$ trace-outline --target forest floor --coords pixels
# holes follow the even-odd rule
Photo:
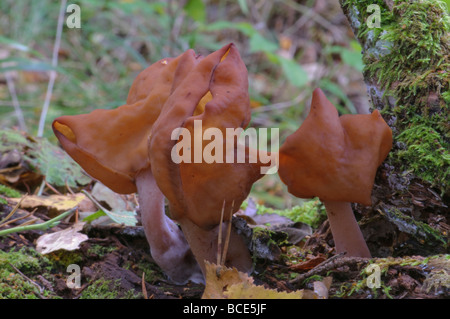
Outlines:
[[[32,298],[51,299],[55,298],[72,299],[201,299],[205,288],[203,284],[188,283],[184,285],[175,285],[169,282],[152,259],[141,227],[137,226],[100,225],[96,226],[86,224],[82,231],[88,237],[72,251],[61,249],[45,254],[36,251],[36,240],[45,233],[56,232],[72,227],[74,222],[63,222],[47,231],[36,230],[12,233],[0,238],[0,299],[19,299]],[[356,299],[447,299],[450,295],[450,283],[448,274],[450,270],[450,255],[442,255],[424,257],[416,256],[364,259],[334,255],[331,248],[325,253],[312,254],[304,241],[297,245],[278,245],[272,240],[269,249],[279,251],[275,258],[255,258],[255,270],[252,276],[252,284],[281,292],[304,291],[303,298]],[[328,247],[326,241],[328,231],[326,221],[312,236],[316,245],[322,240],[322,247]],[[69,288],[70,283],[75,283],[73,268],[68,265],[78,265],[80,277],[79,287]],[[49,218],[39,213],[35,213],[36,217]],[[373,265],[371,272],[367,271],[369,265]],[[380,276],[375,278],[377,268]]]
[[[78,220],[73,215],[48,229],[22,230],[0,236],[0,299],[201,299],[204,295],[205,285],[190,283],[183,285],[171,284],[153,261],[141,226],[120,226],[116,223],[85,223],[81,231],[73,231],[52,241],[66,247],[43,254],[52,245],[38,247],[38,240],[44,236],[72,230],[86,211],[100,218],[97,207],[80,207]],[[254,52],[248,52],[247,36],[225,27],[213,37],[211,31],[196,31],[196,38],[214,43],[223,38],[244,42],[242,54],[248,65],[253,94],[255,124],[263,127],[282,126],[286,132],[297,129],[310,94],[298,94],[302,90],[319,86],[332,92],[333,101],[345,114],[369,107],[362,72],[361,47],[356,41],[337,1],[314,1],[314,11],[305,11],[305,6],[297,6],[295,1],[286,1],[289,5],[280,6],[280,2],[272,2],[275,10],[269,9],[270,1],[260,1],[267,14],[258,14],[246,23],[235,25],[250,27],[253,35],[261,36],[251,25],[268,25],[263,43],[280,42],[278,53],[280,57],[298,60],[310,77],[308,88],[299,88],[284,73],[291,70],[272,62],[274,55],[270,48],[253,48]],[[264,229],[265,223],[258,224],[249,235],[255,244],[252,248],[255,263],[249,286],[265,287],[265,297],[280,297],[272,291],[291,293],[304,291],[294,297],[338,299],[450,299],[450,255],[405,255],[383,258],[361,259],[335,255],[327,221],[322,221],[306,237],[293,243],[285,240],[284,231],[269,229],[262,241],[256,229]],[[61,50],[59,66],[77,73],[71,75],[95,93],[82,95],[79,86],[70,81],[62,81],[63,74],[59,75],[52,101],[52,116],[69,114],[94,105],[98,108],[125,99],[125,91],[139,70],[134,59],[122,52],[128,38],[160,40],[173,31],[166,28],[166,15],[127,15],[127,21],[105,9],[91,12],[102,21],[111,22],[117,35],[112,39],[124,42],[109,49],[98,49],[97,44],[81,40],[92,38],[108,42],[110,27],[96,27],[94,18],[82,29],[89,34],[79,39],[76,32],[67,33],[65,48],[72,48],[74,42],[82,46],[76,50]],[[0,232],[16,226],[44,223],[77,205],[73,204],[65,186],[69,184],[75,192],[79,191],[70,184],[87,185],[79,169],[61,156],[62,151],[32,137],[26,137],[0,131],[0,183],[20,190],[16,197],[0,191]],[[27,121],[36,128],[41,104],[41,96],[47,87],[47,79],[42,73],[26,72],[15,80]],[[51,14],[41,8],[29,11],[43,16],[39,24],[33,19],[5,19],[13,28],[35,37],[39,46],[52,47],[55,26],[46,25],[55,22],[47,17]],[[292,206],[293,199],[266,179],[256,187],[267,206],[282,209]],[[156,45],[136,39],[136,51],[143,60],[161,56],[161,50],[151,51]],[[39,38],[22,25],[26,22],[52,35]],[[2,127],[12,127],[16,116],[8,108],[8,116],[1,115]],[[64,191],[62,201],[58,203],[48,198],[54,193],[51,186]],[[439,206],[424,196],[413,200],[421,201],[432,210]],[[238,11],[231,7],[219,22],[228,22]],[[38,194],[35,203],[25,205],[26,194]],[[0,86],[2,99],[10,95],[4,80]],[[278,102],[291,101],[291,108],[277,110]],[[162,43],[173,53],[178,52],[175,43]],[[83,14],[99,9],[84,5]],[[288,229],[300,230],[302,225],[294,222]],[[79,269],[80,286],[70,287],[75,281]],[[78,55],[82,56],[79,68],[73,68],[73,61],[78,61]],[[13,215],[9,216],[21,199],[25,199]],[[450,228],[443,217],[447,239]],[[132,2],[123,1],[118,4],[124,7]],[[143,35],[139,33],[141,29],[150,32]],[[22,35],[19,42],[28,43]],[[258,13],[256,6],[250,13]],[[119,218],[130,219],[129,214]],[[130,72],[122,71],[126,65]],[[404,237],[409,236],[394,229]],[[23,16],[20,10],[15,16]],[[266,59],[267,50],[271,59]],[[177,41],[184,41],[181,35]],[[192,27],[186,31],[194,32]]]

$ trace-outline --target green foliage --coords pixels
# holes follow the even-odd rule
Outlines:
[[[19,275],[20,274],[15,273],[3,268],[0,268],[0,299],[39,299],[38,295],[39,293],[39,288]]]
[[[53,92],[53,97],[48,116],[48,123],[57,116],[85,113],[98,108],[114,108],[124,103],[130,86],[138,71],[164,57],[177,55],[189,48],[214,50],[233,39],[229,37],[223,39],[221,35],[237,29],[243,36],[242,42],[248,44],[248,52],[254,55],[271,53],[276,56],[275,60],[267,59],[275,76],[281,79],[274,79],[279,82],[285,80],[291,85],[298,88],[305,86],[309,81],[307,75],[295,58],[280,57],[276,51],[279,49],[278,39],[269,31],[259,29],[253,24],[246,22],[245,15],[249,14],[247,1],[238,1],[237,5],[244,19],[230,19],[224,13],[224,9],[219,4],[219,16],[212,22],[209,16],[213,5],[207,1],[199,0],[187,0],[182,8],[178,2],[152,1],[91,1],[83,0],[76,3],[82,8],[81,21],[81,29],[70,29],[64,26],[61,47],[62,54],[59,58],[57,69],[50,64],[51,49],[43,53],[36,49],[33,41],[37,39],[52,48],[57,19],[47,19],[46,16],[55,16],[59,10],[60,2],[42,1],[38,9],[34,2],[30,7],[27,0],[5,0],[0,3],[0,12],[9,12],[13,16],[23,16],[23,19],[0,19],[0,27],[3,33],[0,39],[0,44],[5,44],[10,54],[0,62],[11,63],[0,67],[0,73],[8,70],[19,71],[37,71],[44,72],[56,70],[59,76]],[[46,81],[42,81],[32,90],[20,90],[19,99],[30,132],[34,132],[42,104],[42,94],[46,89]],[[0,124],[10,126],[14,123],[14,115],[9,108],[0,108],[0,116],[5,115]],[[53,138],[51,130],[46,129],[45,136]],[[179,31],[174,36],[174,28]],[[21,87],[20,82],[15,85]]]
[[[85,289],[83,291],[80,296],[80,299],[116,299],[118,295],[117,288],[121,285],[117,281],[121,280],[117,278],[116,282],[109,280],[100,279],[93,282]]]
[[[48,255],[49,260],[51,260],[53,264],[63,269],[67,269],[68,266],[72,264],[76,264],[78,265],[83,261],[83,257],[81,252],[79,250],[71,251],[60,249],[61,250],[54,251],[49,254]]]
[[[118,289],[120,286],[120,279],[112,280],[99,279],[89,284],[89,286],[85,289],[83,291],[80,296],[80,299],[135,299],[142,298],[141,294],[134,291],[135,290],[130,290],[125,293],[124,296],[120,296]]]
[[[363,71],[364,65],[362,60],[361,47],[355,40],[350,43],[351,48],[347,48],[342,46],[336,46],[336,45],[326,48],[327,53],[336,53],[340,55],[343,61],[343,62],[361,72]]]
[[[44,271],[48,271],[52,265],[47,258],[39,255],[34,250],[26,248],[22,248],[18,250],[12,248],[9,252],[0,250],[0,299],[37,299],[41,297],[41,292],[37,286],[17,272],[17,269],[29,278],[33,278],[33,276],[41,275]],[[55,296],[50,296],[48,291],[42,292],[43,297],[53,298]]]
[[[308,82],[308,74],[304,70],[296,61],[282,57],[278,56],[278,60],[281,65],[283,72],[290,83],[294,86],[298,88],[304,87]]]
[[[397,226],[399,230],[412,236],[420,243],[424,246],[442,247],[442,250],[446,250],[448,246],[448,241],[446,235],[435,229],[423,222],[418,221],[411,217],[406,215],[399,210],[394,208],[390,208],[381,213],[387,217],[391,222]]]
[[[6,196],[6,197],[15,198],[19,198],[22,196],[21,193],[9,187],[0,184],[0,194]]]
[[[85,217],[85,218],[81,221],[90,223],[103,216],[107,216],[107,214],[102,210],[98,210],[98,211],[92,214]]]
[[[82,172],[80,166],[74,162],[74,160],[58,147],[44,138],[40,139],[36,139],[21,132],[12,130],[0,130],[0,153],[5,153],[16,150],[23,156],[22,160],[37,173],[44,175],[48,183],[57,186],[65,186],[66,184],[71,187],[75,187],[89,183],[90,179]],[[15,197],[21,197],[16,195]]]
[[[206,8],[204,2],[201,0],[188,0],[184,8],[184,9],[189,17],[190,17],[194,20],[201,23],[205,23],[206,19]]]
[[[36,256],[26,249],[22,248],[21,250],[16,251],[12,249],[8,252],[0,251],[0,268],[9,270],[10,271],[14,271],[14,269],[11,265],[24,272],[29,273],[35,273],[41,270],[40,259]]]
[[[268,207],[262,205],[256,204],[257,214],[277,214],[288,218],[295,222],[301,222],[309,225],[312,227],[317,227],[323,220],[326,216],[326,211],[322,203],[317,199],[306,201],[301,205],[297,205],[289,209],[279,210]]]
[[[33,148],[29,153],[29,161],[34,164],[45,177],[47,182],[56,186],[66,186],[66,182],[69,187],[76,187],[87,184],[92,180],[83,173],[79,165],[74,162],[62,149],[51,143],[46,139],[39,139]]]
[[[398,161],[409,163],[410,168],[421,178],[432,183],[432,185],[437,186],[442,189],[447,189],[450,178],[450,162],[449,143],[445,141],[441,135],[432,126],[422,123],[415,123],[398,135],[397,140],[404,145],[397,153]],[[422,121],[421,117],[418,121]]]

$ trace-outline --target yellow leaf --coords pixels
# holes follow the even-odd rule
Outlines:
[[[276,290],[272,289],[267,289],[262,286],[258,286],[244,282],[232,285],[223,293],[229,299],[304,299],[303,290],[300,290],[292,292],[280,292]]]
[[[77,194],[61,195],[39,196],[33,195],[29,195],[24,198],[23,199],[20,205],[21,208],[26,209],[33,209],[39,207],[46,207],[51,210],[55,210],[58,212],[62,212],[67,211],[71,209],[80,204],[81,201],[87,197],[84,194],[78,193]],[[10,201],[17,203],[20,201],[20,198],[11,198]]]
[[[282,292],[272,289],[268,289],[262,286],[255,285],[252,277],[244,273],[240,272],[235,268],[230,268],[205,262],[206,276],[206,284],[202,299],[295,299],[318,298],[314,292],[304,290],[300,290],[292,292]]]

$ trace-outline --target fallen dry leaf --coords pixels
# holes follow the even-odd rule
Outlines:
[[[84,234],[80,233],[85,223],[79,222],[70,227],[63,230],[52,233],[41,235],[37,240],[36,245],[36,249],[39,253],[43,254],[47,254],[51,252],[56,251],[61,249],[71,251],[78,249],[81,243],[87,240],[88,236]]]
[[[301,271],[307,271],[312,269],[318,265],[326,260],[327,259],[323,256],[317,256],[308,260],[301,262],[297,264],[292,265],[288,268],[291,270],[300,272]]]
[[[321,281],[317,281],[313,282],[314,291],[320,300],[321,299],[328,299],[328,293],[331,286],[332,281],[332,277],[326,277]]]
[[[82,202],[86,197],[83,193],[78,193],[76,194],[60,195],[40,196],[32,195],[28,195],[24,197],[20,205],[20,208],[27,209],[33,209],[39,207],[46,207],[50,210],[56,211],[56,213],[67,211],[73,208]],[[11,201],[17,204],[21,199],[19,198],[10,198]]]
[[[318,298],[314,292],[307,290],[300,290],[292,292],[282,292],[272,289],[268,289],[262,286],[255,285],[252,277],[244,273],[240,272],[235,268],[229,268],[224,266],[220,266],[206,262],[205,264],[206,270],[206,284],[202,299],[314,299]]]

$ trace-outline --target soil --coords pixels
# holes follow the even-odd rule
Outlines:
[[[35,251],[36,239],[45,232],[39,231],[30,231],[11,234],[0,238],[0,253],[7,252],[11,255],[15,251],[38,260],[41,267],[31,267],[22,262],[16,264],[12,261],[3,263],[0,254],[0,267],[8,270],[7,275],[3,272],[0,284],[12,276],[21,276],[24,282],[32,283],[35,289],[16,287],[16,290],[24,289],[22,298],[103,299],[142,298],[155,299],[201,299],[205,285],[189,283],[181,286],[170,283],[152,260],[146,240],[141,227],[101,226],[86,226],[83,231],[90,238],[74,251],[58,251],[45,255],[41,255]],[[275,260],[256,258],[253,276],[255,284],[282,291],[291,292],[299,289],[314,290],[314,283],[331,277],[332,283],[328,289],[327,298],[334,299],[445,299],[450,297],[450,282],[448,277],[450,260],[448,255],[438,255],[426,258],[421,256],[409,256],[394,258],[375,258],[371,260],[334,255],[332,247],[328,245],[329,232],[326,221],[310,238],[308,242],[314,245],[315,249],[309,249],[304,241],[298,245],[279,246],[280,255]],[[367,288],[368,275],[362,271],[370,262],[381,266],[381,285],[377,288]],[[72,273],[66,269],[71,263],[80,266],[81,276],[80,287],[69,288],[68,283]],[[61,223],[50,231],[66,228],[71,224]],[[9,298],[1,290],[1,298]]]

